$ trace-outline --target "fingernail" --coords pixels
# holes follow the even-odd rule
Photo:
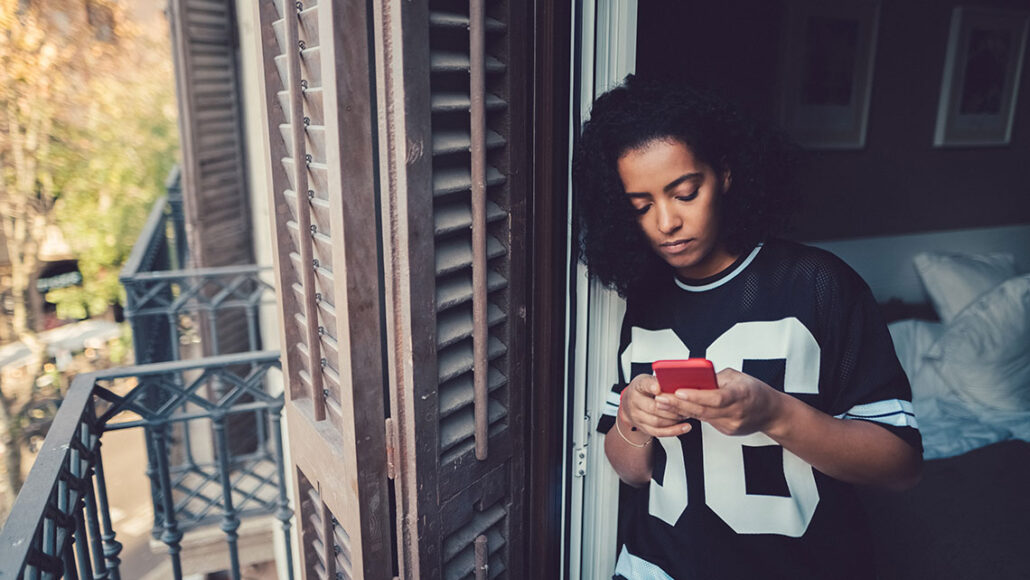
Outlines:
[[[690,431],[692,427],[689,423],[685,424],[684,423],[682,430],[683,433],[686,433]]]

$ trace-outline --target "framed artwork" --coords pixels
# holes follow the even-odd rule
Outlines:
[[[1010,139],[1026,45],[1030,12],[963,6],[953,10],[946,54],[933,144],[938,147],[1007,145]]]
[[[802,146],[813,149],[862,149],[865,144],[876,47],[880,0],[860,0],[846,3],[805,0],[787,3],[783,58],[783,85],[781,108],[781,119],[785,130]]]

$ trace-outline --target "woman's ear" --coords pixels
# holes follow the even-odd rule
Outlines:
[[[727,167],[722,171],[722,190],[724,193],[729,190],[732,182],[731,170]]]

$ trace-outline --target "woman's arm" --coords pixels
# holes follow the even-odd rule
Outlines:
[[[718,375],[720,389],[707,391],[681,389],[674,395],[661,395],[656,398],[657,409],[705,421],[726,435],[743,435],[760,431],[823,473],[845,482],[906,490],[919,481],[923,459],[916,449],[886,429],[862,420],[838,419],[815,409],[801,400],[776,390],[756,378],[727,368]]]

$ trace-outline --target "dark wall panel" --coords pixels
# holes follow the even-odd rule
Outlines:
[[[804,153],[800,176],[804,204],[791,235],[801,239],[831,239],[1030,223],[1030,71],[1025,57],[1010,146],[934,149],[932,143],[952,9],[959,0],[882,0],[866,147],[856,151],[809,151]],[[638,73],[676,77],[720,92],[759,118],[776,122],[782,76],[779,61],[785,1],[733,0],[722,3],[665,0],[639,3]],[[1026,0],[982,0],[975,5],[1027,10]]]

